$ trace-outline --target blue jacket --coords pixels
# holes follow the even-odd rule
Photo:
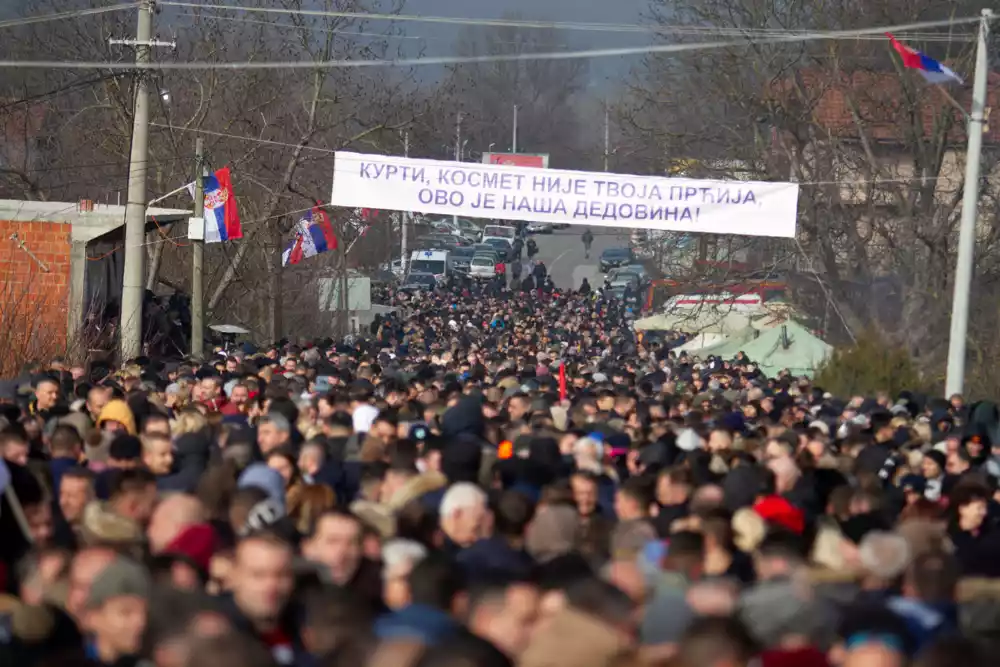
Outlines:
[[[493,537],[479,540],[458,554],[457,561],[465,570],[468,577],[474,579],[480,575],[495,573],[504,574],[517,577],[529,575],[535,563],[533,559],[523,550],[514,548],[501,537]]]
[[[414,639],[428,646],[433,646],[459,634],[463,627],[448,614],[442,610],[426,605],[412,604],[402,609],[385,615],[377,619],[374,625],[375,636],[381,641],[397,639]]]
[[[61,480],[64,473],[80,466],[77,460],[69,457],[57,457],[50,460],[49,466],[52,477],[52,489],[54,498],[58,500]]]

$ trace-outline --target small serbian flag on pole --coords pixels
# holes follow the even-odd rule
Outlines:
[[[237,206],[237,202],[233,189],[229,169],[227,167],[217,171],[213,174],[204,177],[204,193],[205,243],[215,243],[242,238],[242,229]]]
[[[317,206],[307,212],[297,224],[295,241],[283,252],[283,266],[295,265],[305,259],[337,248],[337,241],[329,217],[323,209]]]
[[[892,34],[886,33],[893,47],[901,57],[904,67],[918,70],[925,80],[932,84],[955,83],[963,83],[962,78],[949,68],[930,57],[914,49],[899,42]]]

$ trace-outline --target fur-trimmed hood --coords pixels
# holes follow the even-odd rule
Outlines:
[[[447,486],[448,482],[447,478],[439,472],[430,471],[418,475],[407,481],[389,500],[387,504],[393,512],[398,511],[411,501],[419,498],[424,495],[441,489]]]

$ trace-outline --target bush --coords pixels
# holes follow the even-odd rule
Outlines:
[[[916,367],[909,353],[902,347],[888,343],[876,330],[867,330],[858,337],[854,346],[836,348],[829,358],[819,367],[814,377],[814,384],[837,396],[846,397],[854,395],[872,396],[879,391],[884,391],[895,397],[902,390],[921,391],[926,383]]]

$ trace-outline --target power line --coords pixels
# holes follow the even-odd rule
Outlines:
[[[280,147],[300,148],[303,150],[307,150],[333,154],[338,151],[331,149],[291,143],[224,133],[208,130],[151,122],[150,126],[158,127],[193,133],[253,142],[268,145],[272,145]]]
[[[0,21],[0,29],[29,25],[101,14],[124,10],[138,8],[139,2],[130,2],[110,6],[68,11],[50,14],[25,17]]]
[[[805,34],[809,31],[794,29],[723,27],[682,25],[662,25],[533,20],[430,16],[389,13],[373,13],[327,10],[294,9],[269,7],[247,7],[236,5],[213,5],[175,0],[161,0],[161,5],[193,8],[208,11],[230,11],[315,17],[342,18],[361,20],[378,20],[396,22],[410,22],[491,27],[508,27],[532,29],[555,29],[606,32],[624,32],[654,34],[671,33],[744,35],[749,34],[776,35],[789,34]],[[928,36],[906,35],[913,39],[939,38],[943,36],[932,34]],[[920,28],[895,28],[893,32],[903,32]]]
[[[346,69],[380,67],[412,67],[434,65],[457,65],[507,62],[572,60],[673,53],[742,47],[750,44],[774,44],[845,39],[852,39],[889,32],[967,24],[981,21],[980,17],[962,18],[847,30],[802,33],[776,36],[758,39],[599,49],[511,54],[493,54],[474,56],[451,56],[393,59],[265,62],[145,62],[127,63],[72,61],[32,61],[0,60],[0,68],[48,69],[189,70]]]
[[[367,36],[384,38],[417,40],[436,39],[419,36],[397,35],[375,32],[355,31],[332,28],[324,28],[320,26],[300,26],[292,24],[272,21],[249,19],[242,19],[228,16],[191,13],[178,13],[177,16],[186,17],[194,17],[202,19],[269,26],[281,29],[292,29],[297,30],[304,29],[315,32],[321,32],[333,34],[342,34],[358,36]]]
[[[43,100],[71,91],[77,88],[99,83],[117,77],[117,74],[106,74],[98,76],[80,79],[45,92],[36,94],[1,105],[0,106],[0,111],[4,111],[13,107]]]
[[[455,42],[452,37],[431,37],[418,35],[395,34],[382,32],[355,31],[336,28],[325,28],[319,25],[300,25],[266,20],[244,19],[228,16],[186,12],[176,14],[176,16],[267,26],[281,29],[306,30],[325,33],[375,37],[389,39]],[[752,35],[757,37],[778,36],[803,33],[797,29],[785,29],[690,26],[668,26],[651,27],[651,32],[688,35],[743,36]],[[898,36],[907,40],[928,42],[935,41],[949,42],[954,41],[974,41],[977,36],[973,33],[917,33],[902,31]],[[499,40],[490,39],[490,44],[526,45],[521,41]],[[866,41],[884,41],[884,35],[868,35],[855,38]],[[549,44],[546,46],[565,46],[565,44]],[[637,24],[635,28],[644,28]]]

